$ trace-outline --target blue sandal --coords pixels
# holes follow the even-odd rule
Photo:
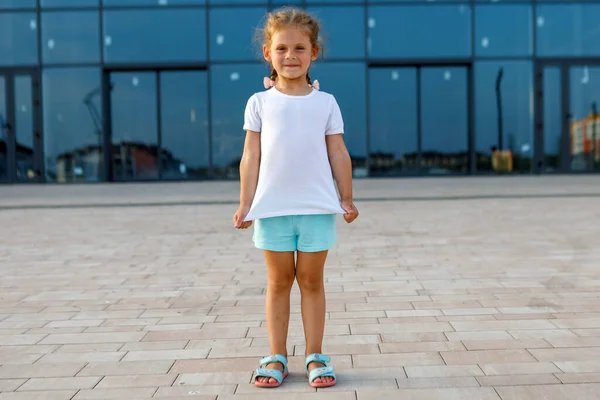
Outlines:
[[[306,371],[310,386],[317,388],[328,387],[332,386],[336,384],[336,377],[333,366],[326,366],[331,361],[331,357],[318,353],[313,353],[306,357],[305,363],[306,367]],[[326,367],[316,368],[309,372],[308,367],[311,362],[316,362],[324,365]],[[327,377],[328,376],[333,377],[333,381],[327,382],[316,383],[313,381],[317,378]]]
[[[288,361],[287,358],[279,354],[268,356],[260,360],[260,366],[256,370],[255,383],[256,386],[266,388],[277,387],[281,385],[283,381],[288,375],[288,370],[287,365]],[[276,369],[271,369],[263,368],[267,365],[271,363],[277,363],[277,362],[282,364],[284,368],[283,373]],[[273,383],[268,382],[260,382],[256,378],[260,377],[274,378],[277,382]]]

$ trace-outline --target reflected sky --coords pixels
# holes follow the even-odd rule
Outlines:
[[[471,51],[470,42],[470,6],[466,5],[414,6],[371,6],[368,10],[368,46],[369,56],[373,58],[421,58],[444,57],[468,57]]]
[[[205,10],[198,8],[193,9],[137,10],[112,10],[104,12],[104,25],[105,33],[104,42],[105,62],[112,63],[137,62],[167,62],[202,61],[206,59],[205,21]]]
[[[539,56],[592,56],[600,54],[600,34],[596,20],[600,12],[600,4],[538,4],[535,14],[530,4],[476,4],[474,11],[469,4],[405,4],[362,6],[307,6],[322,19],[328,59],[364,57],[365,41],[369,57],[376,59],[467,57],[471,56],[471,42],[474,41],[475,56],[511,57],[532,55],[534,28],[537,32],[537,48]],[[254,29],[260,25],[266,11],[266,7],[215,8],[210,11],[210,31],[207,39],[205,10],[194,5],[203,4],[203,0],[165,0],[167,5],[189,6],[191,8],[169,8],[156,2],[164,0],[105,0],[106,6],[156,4],[156,9],[108,9],[104,11],[105,36],[102,40],[107,62],[157,62],[206,60],[207,40],[211,49],[211,59],[221,61],[252,61],[259,57],[260,49],[252,41]],[[97,14],[91,10],[70,12],[45,13],[42,21],[44,62],[93,63],[99,59],[99,31]],[[36,64],[38,23],[34,13],[4,12],[0,14],[0,65]],[[66,5],[68,0],[42,0],[45,7]],[[475,18],[475,36],[471,38],[471,12]],[[0,0],[0,6],[17,5],[14,1]],[[97,0],[83,0],[77,5],[88,6]]]
[[[97,11],[77,11],[75,12],[46,12],[42,13],[42,54],[44,63],[73,63],[98,62],[100,59],[99,44],[100,36],[98,26],[99,19]]]
[[[489,153],[491,146],[498,146],[498,114],[496,92],[496,82],[500,68],[504,69],[501,83],[502,118],[503,143],[506,148],[512,142],[514,151],[518,153],[524,152],[530,154],[533,149],[533,111],[531,100],[533,85],[532,77],[533,73],[532,63],[528,61],[483,61],[475,63],[475,100],[474,104],[475,112],[476,145],[477,151]]]
[[[46,68],[42,75],[44,111],[44,148],[46,168],[49,172],[55,171],[57,158],[62,154],[69,153],[76,149],[81,149],[86,146],[99,146],[102,142],[94,124],[94,112],[101,110],[98,90],[100,86],[100,70],[96,68],[75,68],[71,69],[57,68]],[[89,105],[84,101],[89,98]]]
[[[263,90],[263,77],[268,73],[266,65],[254,63],[250,65],[241,64],[237,65],[217,65],[212,67],[211,74],[212,127],[213,137],[212,147],[213,157],[213,164],[217,167],[225,167],[234,161],[241,158],[245,134],[242,129],[244,109],[249,98],[254,93]]]
[[[370,90],[369,88],[370,114],[370,145],[372,153],[392,153],[397,161],[404,155],[418,152],[417,89],[417,69],[410,67],[406,68],[374,68],[369,70]]]
[[[37,47],[38,24],[35,13],[27,12],[20,12],[16,13],[0,13],[0,66],[27,65],[33,65],[38,62]]]
[[[326,61],[315,63],[310,74],[321,82],[321,89],[335,94],[344,115],[348,148],[354,157],[366,157],[368,134],[372,151],[392,151],[397,157],[416,150],[416,74],[414,70],[367,69],[367,61],[445,58],[469,58],[474,48],[474,114],[476,151],[488,153],[498,142],[498,114],[495,85],[499,69],[503,67],[502,92],[504,144],[520,154],[530,155],[533,148],[533,62],[510,57],[532,57],[535,28],[538,55],[555,57],[600,56],[599,4],[539,4],[535,10],[527,1],[511,4],[479,1],[473,10],[466,0],[463,4],[438,0],[435,4],[397,1],[392,4],[334,6],[339,0],[329,0],[331,5],[312,5],[317,1],[307,0],[307,8],[322,19]],[[106,64],[204,63],[210,58],[210,81],[203,71],[187,80],[174,75],[163,82],[164,97],[169,99],[174,109],[165,109],[163,119],[169,119],[169,149],[188,164],[202,165],[208,163],[207,128],[199,126],[210,119],[213,128],[212,149],[214,166],[226,166],[240,157],[243,143],[242,121],[245,103],[252,93],[263,90],[261,78],[269,72],[261,60],[259,46],[252,42],[254,30],[263,19],[267,7],[258,5],[235,8],[218,7],[210,10],[208,31],[205,12],[203,0],[104,0],[104,37],[100,37],[98,11],[42,11],[40,27],[34,12],[12,12],[4,9],[35,4],[33,0],[0,0],[0,67],[35,66],[38,62],[37,37],[41,28],[41,51],[43,64],[64,65],[65,69],[47,68],[43,69],[45,144],[49,158],[96,141],[92,118],[82,98],[99,87],[99,68],[88,66],[98,63],[103,50]],[[423,150],[464,151],[466,146],[464,113],[466,109],[464,97],[468,89],[465,71],[443,68],[422,73],[422,130]],[[570,70],[572,111],[577,119],[586,115],[600,83],[600,70],[592,65]],[[560,80],[550,74],[544,84],[547,99],[544,106],[559,110]],[[73,5],[86,6],[97,4],[97,0],[41,0],[42,7]],[[155,135],[155,128],[138,125],[130,135]],[[549,137],[557,136],[559,121],[545,123]],[[558,140],[545,140],[545,152],[558,152]],[[182,145],[184,137],[197,131],[193,147]],[[208,115],[208,84],[212,89],[212,115]],[[144,114],[156,124],[157,113],[155,109]],[[247,0],[209,0],[218,4],[242,2]],[[142,10],[130,7],[156,5]],[[99,107],[100,101],[97,95],[92,102]],[[156,96],[156,87],[146,96]],[[473,14],[476,26],[470,25]]]

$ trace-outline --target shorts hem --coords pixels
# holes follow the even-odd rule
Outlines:
[[[293,252],[297,250],[293,247],[289,247],[279,245],[275,245],[264,243],[256,243],[255,241],[255,246],[257,249],[276,252]]]

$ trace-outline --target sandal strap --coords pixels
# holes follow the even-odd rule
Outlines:
[[[255,378],[258,377],[266,377],[275,379],[280,384],[282,383],[283,379],[283,375],[281,371],[275,369],[257,368],[256,370],[256,374]]]
[[[331,357],[324,355],[320,353],[312,353],[306,357],[305,364],[305,365],[308,371],[308,365],[312,362],[316,362],[325,365],[331,361]]]
[[[334,367],[332,366],[328,366],[326,367],[316,368],[311,371],[309,375],[309,382],[313,382],[316,378],[327,377],[327,376],[332,377],[336,380],[336,376],[334,372]]]
[[[280,354],[275,354],[273,355],[267,356],[261,359],[259,363],[260,366],[266,366],[267,364],[276,363],[281,363],[284,368],[284,371],[287,367],[288,362],[287,358]]]

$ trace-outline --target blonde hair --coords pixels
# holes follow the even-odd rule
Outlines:
[[[271,44],[273,35],[278,31],[284,28],[291,27],[298,27],[305,30],[309,38],[312,47],[317,49],[322,55],[323,51],[323,46],[320,37],[320,32],[321,28],[320,23],[316,17],[302,9],[291,7],[284,7],[272,12],[268,12],[264,27],[259,29],[257,37],[260,41],[262,45],[270,46]],[[270,78],[274,81],[277,77],[277,72],[271,64]],[[308,84],[313,84],[307,72],[307,80]]]

